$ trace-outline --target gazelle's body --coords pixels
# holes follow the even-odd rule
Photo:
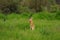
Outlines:
[[[32,17],[29,19],[30,25],[30,29],[33,30],[35,29],[35,26],[33,22]]]

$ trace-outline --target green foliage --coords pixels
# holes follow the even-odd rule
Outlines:
[[[5,17],[5,15],[1,13],[0,14],[0,19],[4,19]]]
[[[45,12],[39,12],[41,13],[37,13],[33,15],[35,19],[42,19],[53,20],[57,18],[55,18],[56,14],[57,13],[53,13]]]
[[[52,11],[56,11],[56,14],[55,12],[51,13],[49,13],[49,12],[45,10],[42,12],[40,12],[41,7],[41,5],[43,10],[43,7],[46,8],[44,7],[48,8],[46,7],[48,6],[49,9],[51,5],[54,4],[55,5],[52,1],[53,0],[49,0],[52,2],[51,3],[47,0],[36,0],[38,1],[34,0],[33,1],[31,0],[0,0],[0,12],[4,11],[4,12],[8,12],[9,13],[10,11],[14,11],[12,12],[10,13],[12,14],[8,14],[6,13],[7,14],[0,13],[0,40],[60,40],[60,11],[58,10],[57,12],[56,8],[57,10],[57,6],[52,6],[51,9],[52,7]],[[30,30],[29,18],[32,13],[34,15],[32,15],[35,26],[35,30],[34,31]],[[14,10],[15,8],[14,7],[18,8],[15,10]],[[15,12],[19,12],[19,14],[17,13]],[[14,5],[13,7],[11,6]],[[36,12],[37,10],[37,14]],[[47,4],[49,4],[47,5],[46,4]],[[12,8],[14,9],[11,9]]]
[[[8,15],[7,18],[10,18],[4,22],[5,21],[0,20],[0,40],[60,40],[60,35],[59,37],[60,33],[60,26],[59,28],[60,24],[60,21],[58,20],[45,20],[37,19],[33,19],[35,26],[35,30],[34,31],[30,30],[29,21],[29,19],[25,17],[21,17],[25,15],[20,16],[22,15],[14,14],[15,13]],[[13,15],[13,16],[12,17],[12,15]],[[19,18],[19,19],[18,20],[18,18]]]
[[[0,0],[0,10],[5,13],[7,13],[5,14],[12,12],[10,13],[15,12],[15,13],[17,12],[21,13],[19,12],[38,12],[45,11],[45,9],[44,11],[45,7],[48,12],[50,10],[52,12],[58,11],[56,10],[58,7],[54,5],[56,5],[55,0],[36,0],[38,1],[34,0]],[[51,5],[52,5],[52,6],[51,7]],[[49,10],[47,10],[47,9],[48,9]]]
[[[57,11],[56,18],[57,19],[59,19],[60,21],[60,11]]]
[[[14,13],[6,15],[2,14],[0,14],[0,19],[7,19],[5,20],[10,19],[15,19],[13,18],[20,19],[21,17],[24,18],[29,18],[32,13],[32,17],[35,19],[40,19],[53,20],[60,20],[60,12],[58,11],[55,13],[50,13],[45,11],[45,12],[33,13],[28,12],[24,12],[20,14],[18,14]]]

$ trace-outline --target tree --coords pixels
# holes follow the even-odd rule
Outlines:
[[[7,13],[14,12],[18,11],[17,6],[18,8],[18,5],[21,0],[0,0],[0,10],[2,10],[2,12]]]

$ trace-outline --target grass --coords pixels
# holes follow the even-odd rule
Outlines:
[[[0,40],[60,40],[60,20],[51,20],[43,19],[35,18],[38,16],[35,17],[33,14],[33,19],[35,26],[35,30],[34,31],[30,30],[29,25],[29,21],[27,20],[29,20],[27,16],[25,16],[17,14],[11,14],[6,16],[6,20],[5,23],[2,17],[0,20]],[[36,14],[35,13],[35,15],[36,15]]]

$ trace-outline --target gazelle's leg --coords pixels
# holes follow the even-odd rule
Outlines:
[[[33,26],[32,29],[33,30],[36,28]]]
[[[32,30],[31,24],[30,26],[30,30]]]
[[[32,30],[36,29],[35,28],[34,24],[30,24],[30,29]]]

